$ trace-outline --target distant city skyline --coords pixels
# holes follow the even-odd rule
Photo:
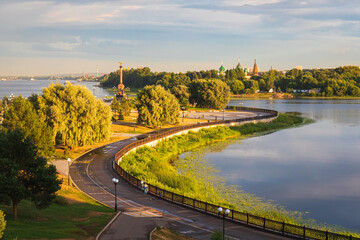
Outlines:
[[[356,0],[302,0],[298,1],[284,0],[200,0],[195,2],[187,0],[160,0],[152,1],[136,0],[132,1],[64,0],[44,1],[2,0],[0,4],[0,76],[11,75],[47,75],[81,73],[95,73],[97,65],[102,74],[118,70],[118,62],[122,61],[125,67],[150,67],[152,71],[162,71],[183,72],[197,70],[218,69],[222,62],[225,68],[235,67],[239,56],[242,66],[252,67],[255,59],[261,72],[271,68],[283,70],[292,69],[299,65],[305,68],[332,68],[340,66],[360,64],[360,2]]]

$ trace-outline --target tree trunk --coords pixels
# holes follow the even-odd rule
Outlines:
[[[14,220],[17,220],[17,205],[19,204],[13,201],[13,212]]]

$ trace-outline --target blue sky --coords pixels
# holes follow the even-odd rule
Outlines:
[[[210,0],[187,1],[167,0],[99,1],[95,0],[41,1],[0,0],[0,75],[34,75],[68,73],[95,72],[96,66],[104,73],[117,70],[119,61],[124,62],[125,67],[149,66],[153,71],[182,71],[218,68],[222,61],[227,69],[236,65],[239,56],[242,65],[250,67],[256,57],[260,70],[268,70],[271,66],[275,69],[291,69],[298,65],[308,68],[327,68],[345,65],[360,65],[360,0],[224,0],[220,1]]]

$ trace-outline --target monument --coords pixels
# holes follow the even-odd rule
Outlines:
[[[125,99],[126,99],[125,86],[123,85],[122,76],[122,71],[123,65],[122,67],[122,62],[120,62],[120,84],[119,84],[117,89],[116,100],[120,102],[121,101]]]

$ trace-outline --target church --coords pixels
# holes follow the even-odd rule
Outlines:
[[[240,60],[239,60],[237,65],[236,68],[244,71],[246,80],[247,79],[249,79],[253,76],[258,76],[259,74],[259,69],[256,62],[256,59],[255,59],[253,68],[243,68],[240,63]],[[223,76],[227,75],[226,74],[226,70],[222,64],[218,71],[218,75]]]

